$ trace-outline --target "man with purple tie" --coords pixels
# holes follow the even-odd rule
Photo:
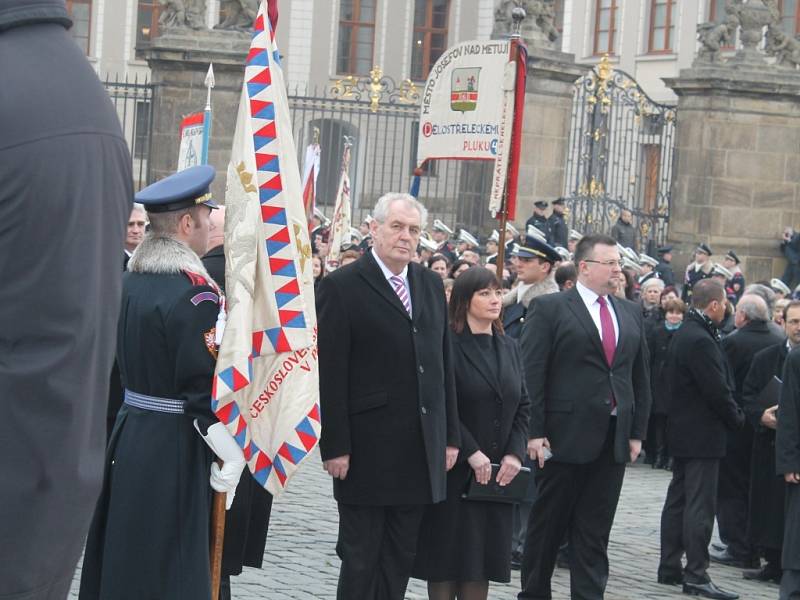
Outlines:
[[[539,492],[531,512],[522,564],[522,589],[518,599],[551,599],[551,579],[559,546],[567,534],[571,553],[571,598],[585,600],[602,600],[608,577],[607,547],[627,461],[636,461],[646,431],[651,403],[648,358],[641,310],[637,304],[614,296],[622,264],[615,239],[602,235],[584,236],[576,248],[574,262],[578,271],[577,285],[567,291],[538,298],[528,316],[520,340],[532,407],[528,448],[530,458],[538,463],[536,478]]]

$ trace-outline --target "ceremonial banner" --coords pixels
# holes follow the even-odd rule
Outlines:
[[[310,144],[307,148],[304,162],[303,187],[303,203],[307,217],[309,228],[316,206],[316,186],[320,168],[320,157],[321,151],[320,146],[317,142]]]
[[[338,267],[340,261],[341,247],[345,242],[350,240],[351,215],[349,167],[350,161],[351,145],[346,142],[343,154],[340,180],[338,188],[333,218],[331,228],[331,236],[328,254],[326,258],[326,266],[332,270]]]
[[[468,41],[449,48],[438,60],[432,69],[426,83],[422,98],[419,126],[417,157],[417,166],[421,166],[425,161],[435,159],[495,160],[500,136],[501,118],[503,112],[504,70],[509,58],[509,41]]]
[[[254,478],[275,496],[280,494],[295,471],[318,442],[320,426],[316,329],[310,242],[285,88],[274,33],[262,2],[256,21],[246,67],[230,163],[227,175],[225,237],[227,308],[227,322],[220,348],[212,392],[212,409],[239,442]]]
[[[178,172],[190,167],[202,164],[203,142],[205,126],[204,112],[199,112],[186,116],[181,122],[179,133],[180,143],[177,170]]]

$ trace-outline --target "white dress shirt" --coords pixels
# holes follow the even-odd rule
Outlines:
[[[596,327],[601,340],[602,340],[602,328],[600,314],[600,305],[597,301],[599,297],[596,293],[588,288],[579,281],[576,284],[577,290],[587,309]],[[607,295],[605,297],[611,315],[615,333],[615,340],[618,345],[619,339],[619,323],[613,306]]]
[[[394,285],[390,278],[396,276],[383,262],[372,247],[371,252],[373,256],[392,289],[394,291]],[[413,304],[408,277],[408,264],[403,269],[397,276],[402,277],[411,308],[410,315],[413,314]]]

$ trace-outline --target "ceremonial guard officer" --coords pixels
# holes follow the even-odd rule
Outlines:
[[[638,277],[638,287],[640,288],[647,281],[651,279],[658,279],[659,277],[658,273],[655,269],[659,264],[657,260],[645,254],[640,254],[638,263],[642,274]]]
[[[455,232],[438,219],[435,219],[433,223],[432,239],[439,245],[435,253],[445,256],[451,264],[455,262],[457,258],[454,246],[449,242],[450,238]]]
[[[519,337],[524,321],[525,316],[532,300],[541,295],[558,292],[558,287],[554,279],[553,266],[562,259],[557,251],[538,236],[528,235],[524,244],[517,246],[512,252],[512,261],[518,277],[519,285],[504,296],[503,303],[504,310],[503,317],[503,325],[505,333],[515,339]]]
[[[665,284],[665,287],[674,286],[675,284],[675,276],[671,265],[672,255],[672,246],[662,246],[657,249],[657,253],[659,257],[659,262],[655,269],[659,276]]]
[[[547,217],[545,212],[548,205],[547,201],[536,201],[534,204],[532,216],[526,221],[526,232],[531,224],[543,233],[545,240],[549,240],[549,233],[550,229]]]
[[[729,250],[723,258],[723,266],[731,272],[732,276],[726,284],[728,295],[735,297],[734,304],[738,302],[744,292],[745,286],[745,279],[740,267],[740,259],[733,250]]]
[[[122,307],[118,327],[117,355],[125,396],[107,450],[104,484],[87,541],[80,590],[80,600],[141,600],[145,598],[174,599],[206,599],[210,597],[209,528],[212,488],[227,493],[229,507],[245,461],[237,442],[211,410],[211,389],[217,353],[217,324],[223,302],[220,289],[208,274],[198,255],[205,254],[211,229],[210,212],[215,207],[208,189],[216,171],[206,164],[181,171],[142,190],[135,198],[147,208],[152,228],[131,258],[123,283]],[[214,462],[210,449],[225,462],[221,468]]]
[[[700,243],[695,252],[695,261],[687,267],[682,295],[683,301],[689,303],[691,298],[692,288],[698,281],[711,277],[713,266],[710,260],[712,253],[711,247],[704,243]]]
[[[567,242],[567,248],[569,251],[573,256],[578,242],[582,239],[583,235],[575,229],[570,229]]]
[[[776,300],[784,298],[789,298],[791,295],[791,290],[782,280],[777,278],[773,278],[770,282],[770,288],[774,291],[776,296]]]
[[[487,240],[485,246],[486,257],[485,261],[487,265],[490,264],[494,265],[496,262],[499,245],[499,233],[497,230],[493,230],[492,234]]]
[[[568,229],[564,219],[565,205],[565,200],[562,196],[551,202],[553,210],[552,214],[548,220],[549,233],[550,237],[546,240],[552,246],[566,247],[568,242]]]
[[[478,240],[467,230],[462,227],[459,231],[457,242],[457,253],[460,259],[463,256],[464,252],[470,250],[477,251],[479,244]]]

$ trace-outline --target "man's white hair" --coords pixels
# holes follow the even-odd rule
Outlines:
[[[405,193],[389,192],[379,198],[372,212],[373,218],[379,222],[385,222],[388,216],[389,210],[393,202],[402,201],[414,209],[420,214],[420,225],[423,229],[427,223],[428,211],[418,200],[409,194]]]
[[[664,281],[660,279],[655,278],[651,278],[643,283],[641,286],[641,292],[644,292],[651,287],[657,287],[661,290],[663,290],[665,286]]]
[[[747,293],[742,296],[737,305],[737,309],[743,313],[749,322],[765,322],[769,320],[769,312],[767,304],[761,296],[751,293]]]
[[[144,205],[140,203],[134,202],[132,206],[132,212],[135,211],[139,211],[146,212]]]

